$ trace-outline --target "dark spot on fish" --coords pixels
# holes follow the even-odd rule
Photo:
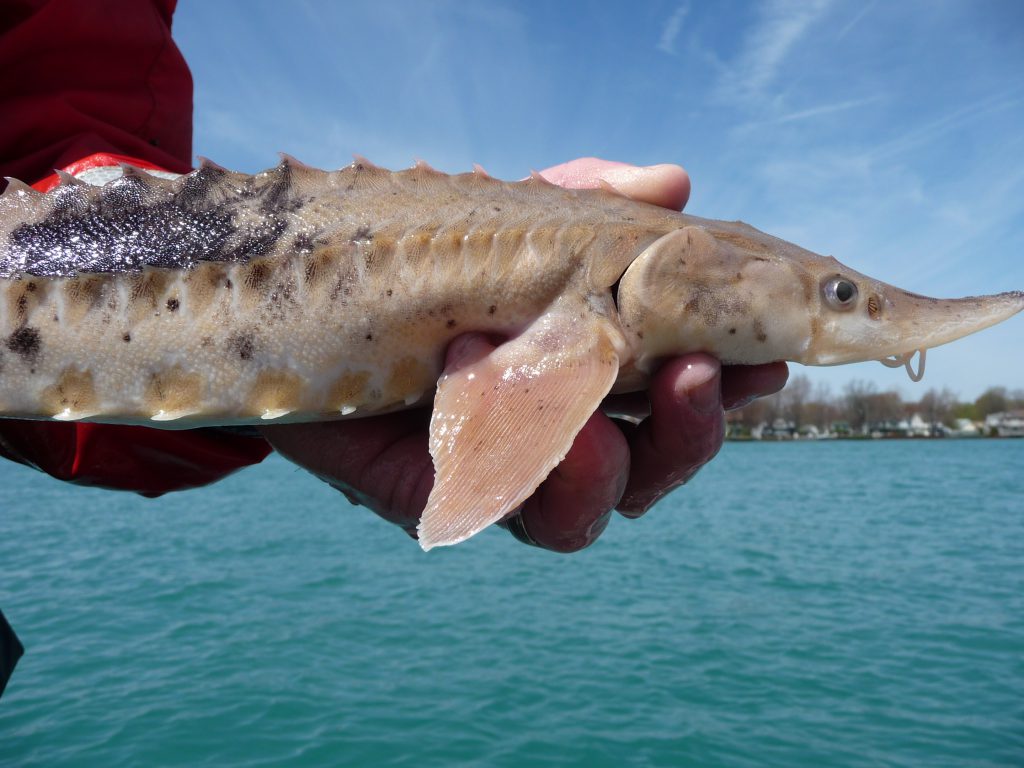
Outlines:
[[[33,363],[38,356],[41,346],[40,334],[38,329],[26,326],[23,326],[10,335],[6,343],[7,349]]]
[[[230,350],[236,354],[243,360],[248,360],[252,359],[254,352],[254,340],[252,334],[248,333],[235,334],[228,338],[227,343]]]
[[[233,288],[233,283],[231,279],[226,279],[225,282],[225,288],[229,290]]]
[[[27,306],[27,298],[24,294],[20,294],[16,302],[18,316],[23,316],[26,314]]]
[[[764,343],[768,338],[763,325],[759,319],[755,319],[753,327],[755,337],[758,342]]]
[[[393,294],[393,290],[391,289],[387,289],[386,291],[386,295],[390,298]]]
[[[752,257],[755,261],[762,262],[766,262],[770,261],[770,259],[765,257],[758,256],[754,256]]]
[[[101,272],[114,273],[137,272],[148,266],[164,268],[190,268],[198,260],[223,260],[240,257],[224,253],[225,244],[236,232],[230,211],[221,209],[199,212],[182,209],[173,200],[147,206],[131,207],[109,205],[100,200],[73,210],[58,207],[41,222],[21,224],[9,234],[7,250],[0,262],[0,276],[23,272],[33,275],[73,277],[78,274]]]
[[[371,341],[373,340],[373,336],[372,333],[367,333],[364,340]]]
[[[447,329],[448,328],[452,328],[456,326],[456,320],[454,319],[449,319],[446,324]]]
[[[728,332],[730,335],[734,335],[737,333],[737,329],[735,328],[730,328]]]
[[[277,292],[279,292],[281,297],[284,301],[290,301],[295,287],[294,283],[290,280],[288,281],[279,282],[277,286]]]
[[[303,233],[296,236],[293,242],[293,249],[298,253],[306,254],[311,253],[314,249],[314,244],[312,238],[308,235]]]
[[[205,336],[201,338],[200,343],[201,348],[206,348],[210,347],[213,343],[213,339],[209,336]]]
[[[131,341],[131,337],[130,333],[124,333],[122,337],[122,341],[125,343],[130,343]]]
[[[352,242],[366,242],[364,243],[372,242],[373,236],[371,229],[366,225],[362,225],[356,230],[351,239]]]
[[[345,273],[338,277],[329,295],[330,300],[335,301],[341,296],[349,296],[351,293],[351,284],[354,279],[352,273]],[[342,304],[346,303],[343,299]]]
[[[178,310],[180,306],[180,301],[176,298],[169,298],[166,303],[166,307],[170,312],[174,312]]]
[[[488,310],[488,314],[491,315],[495,314],[497,308],[496,305],[491,304],[493,305],[490,305]]]
[[[30,281],[25,284],[25,291],[29,293],[33,293],[37,290],[37,286],[35,282]]]

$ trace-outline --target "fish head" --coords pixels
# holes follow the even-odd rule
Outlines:
[[[810,365],[833,365],[872,360],[899,365],[907,363],[914,354],[951,342],[999,323],[1024,309],[1024,292],[1014,291],[990,295],[940,299],[916,294],[862,274],[847,267],[835,259],[821,257],[806,263],[804,268],[817,285],[812,337],[805,353],[796,361]]]
[[[905,291],[850,269],[832,257],[823,257],[740,223],[693,220],[702,223],[674,230],[655,241],[630,266],[620,280],[617,298],[620,318],[641,371],[657,358],[694,351],[705,351],[726,363],[755,364],[784,360],[810,365],[833,365],[872,360],[908,367],[913,355],[989,327],[1024,309],[1024,292],[954,299],[934,299]]]

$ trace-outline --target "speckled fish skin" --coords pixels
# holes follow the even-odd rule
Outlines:
[[[605,292],[645,243],[678,224],[671,214],[606,193],[584,194],[560,190],[540,180],[508,185],[478,173],[451,177],[422,166],[394,174],[361,161],[337,172],[322,172],[287,160],[273,170],[250,177],[209,165],[171,183],[131,169],[123,178],[98,188],[68,182],[44,196],[13,185],[0,202],[0,412],[10,416],[138,423],[169,428],[361,416],[429,401],[439,376],[446,343],[467,329],[513,334],[539,315],[570,283]]]
[[[449,177],[424,165],[393,173],[361,160],[334,172],[315,170],[287,158],[276,168],[250,177],[207,163],[186,176],[167,181],[128,167],[121,178],[95,188],[64,174],[61,185],[45,195],[14,181],[0,198],[0,416],[145,424],[165,428],[322,420],[366,416],[434,401],[430,445],[437,476],[418,534],[424,548],[458,542],[515,510],[567,452],[574,437],[607,393],[641,388],[660,358],[702,350],[728,363],[753,364],[781,360],[824,365],[894,357],[900,365],[914,354],[997,323],[1024,308],[1022,292],[941,301],[905,292],[742,224],[696,218],[627,199],[606,190],[563,190],[538,177],[510,184],[478,172]],[[508,338],[489,356],[458,371],[443,371],[444,351],[454,336],[480,330]]]

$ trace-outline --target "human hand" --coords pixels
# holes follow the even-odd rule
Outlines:
[[[691,354],[668,360],[651,379],[646,398],[608,398],[611,411],[650,412],[637,426],[614,420],[601,411],[594,414],[577,436],[568,454],[515,515],[503,523],[519,540],[556,551],[572,552],[592,544],[608,524],[614,507],[627,517],[637,517],[668,492],[686,482],[719,451],[724,437],[724,411],[780,390],[789,374],[784,362],[757,366],[724,366],[706,354]],[[345,421],[263,427],[263,434],[279,453],[333,485],[354,503],[362,504],[413,535],[433,484],[434,470],[428,450],[429,409],[420,409]],[[690,189],[689,176],[678,166],[660,165],[643,168],[585,157],[541,172],[551,182],[570,188],[590,188],[607,185],[628,197],[679,210],[685,205]],[[452,370],[494,348],[484,334],[466,333],[452,341],[446,353],[446,369]]]

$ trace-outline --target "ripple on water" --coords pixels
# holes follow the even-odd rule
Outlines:
[[[1013,765],[1024,758],[1024,517],[1020,513],[1024,441],[731,446],[688,487],[639,521],[617,520],[596,547],[570,558],[519,547],[497,530],[463,546],[423,556],[404,536],[277,459],[207,490],[149,501],[61,485],[13,465],[0,465],[0,560],[5,566],[0,602],[29,649],[0,707],[0,764],[7,765],[589,765]]]

